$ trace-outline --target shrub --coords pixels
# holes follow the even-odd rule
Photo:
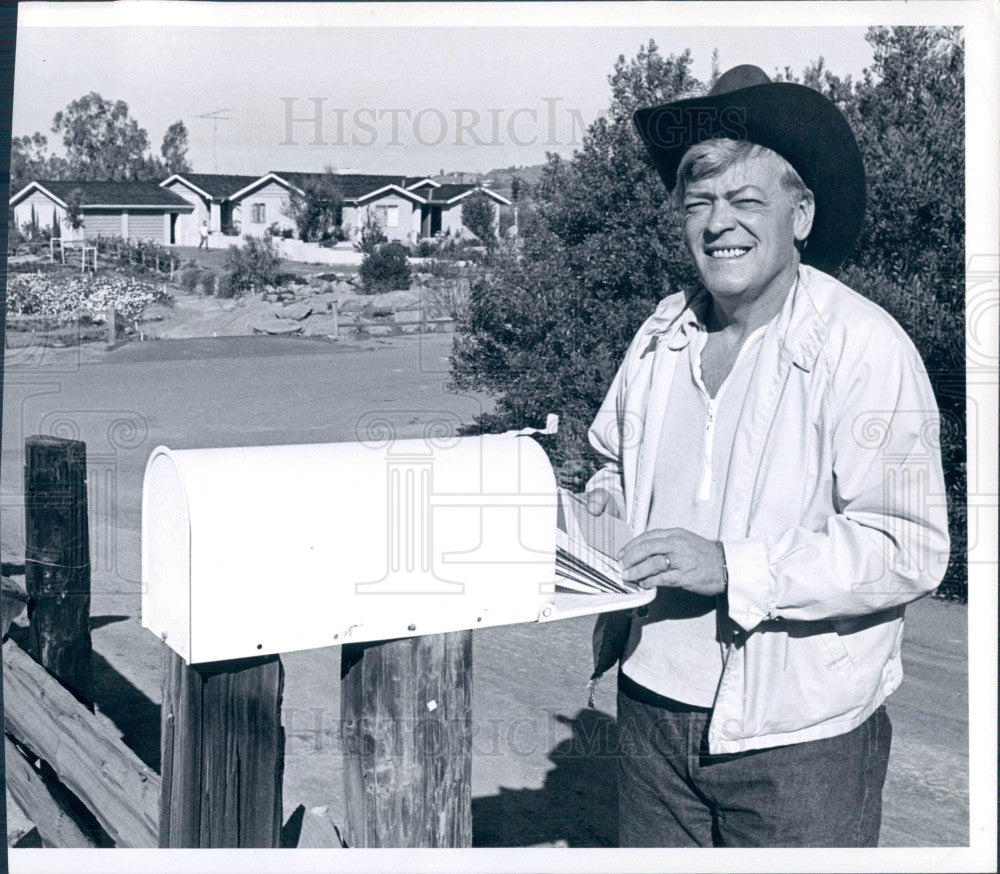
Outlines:
[[[372,254],[380,244],[387,242],[387,238],[383,232],[380,225],[372,213],[369,212],[363,224],[360,229],[358,240],[353,246],[356,250],[368,255]]]
[[[277,273],[275,280],[275,284],[280,285],[308,285],[308,280],[297,274],[286,272]]]
[[[365,292],[372,294],[409,287],[411,273],[407,258],[407,250],[400,242],[383,243],[365,257],[359,269],[359,273]]]
[[[510,236],[514,221],[514,216],[513,209],[509,207],[501,207],[498,211],[498,234],[501,238]]]
[[[8,221],[8,254],[11,255],[17,254],[21,246],[26,243],[26,239],[19,228],[17,227],[16,222]]]
[[[189,267],[184,269],[177,274],[179,284],[188,291],[194,291],[199,284],[202,272],[198,267]]]
[[[435,242],[430,239],[424,238],[419,240],[416,244],[411,247],[411,254],[415,257],[427,258],[433,256],[438,248]]]
[[[260,238],[248,237],[242,247],[230,246],[225,263],[225,269],[231,273],[231,281],[236,295],[255,290],[261,290],[266,286],[276,284],[281,262],[269,237]]]
[[[203,271],[199,278],[198,287],[204,296],[212,296],[216,290],[216,278],[217,274],[213,271]]]
[[[34,262],[18,262],[12,263],[8,262],[8,274],[29,274],[62,272],[68,269],[68,264],[65,268],[60,262],[42,261]],[[78,268],[73,271],[79,273]]]
[[[218,298],[223,299],[230,299],[236,296],[236,289],[233,283],[233,275],[231,271],[225,270],[217,275],[216,280],[215,293]]]
[[[468,279],[462,278],[456,278],[443,282],[435,283],[427,288],[423,294],[423,302],[429,318],[448,317],[459,321],[468,319],[469,313],[470,283]]]

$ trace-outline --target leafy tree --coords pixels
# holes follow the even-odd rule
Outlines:
[[[285,215],[294,221],[300,237],[303,241],[312,242],[329,239],[339,230],[342,220],[343,195],[340,181],[332,168],[327,168],[322,175],[307,180],[301,186],[303,194],[291,193],[284,211]]]
[[[475,191],[463,200],[461,213],[463,225],[488,246],[496,240],[495,213],[493,202],[483,191]]]
[[[964,49],[959,28],[870,28],[867,38],[875,50],[874,62],[858,85],[850,111],[864,156],[868,176],[869,206],[865,227],[853,262],[863,269],[876,268],[898,283],[917,275],[934,282],[939,300],[960,300],[964,265]]]
[[[53,119],[52,132],[62,135],[71,177],[83,180],[134,180],[146,178],[150,168],[145,158],[149,145],[147,134],[129,114],[128,105],[120,100],[113,102],[105,99],[95,92],[90,93],[72,102],[63,110],[57,112]]]
[[[495,411],[477,417],[476,427],[491,433],[542,421],[550,411],[561,414],[560,429],[550,453],[565,485],[578,486],[594,467],[585,434],[635,331],[667,291],[691,282],[694,274],[681,248],[679,227],[666,201],[665,191],[632,126],[631,113],[640,106],[664,102],[702,87],[691,74],[691,53],[664,57],[652,40],[630,62],[620,55],[609,78],[612,99],[607,115],[592,123],[579,151],[568,161],[550,154],[535,195],[535,209],[524,217],[520,248],[498,245],[473,284],[468,321],[456,338],[452,359],[452,386],[459,390],[481,390],[495,397]]]
[[[70,191],[66,198],[66,218],[67,222],[72,229],[76,230],[82,227],[84,223],[81,209],[83,197],[83,193],[79,188],[75,188]]]
[[[166,132],[161,150],[165,161],[148,153],[148,134],[129,115],[126,102],[106,100],[94,91],[72,102],[53,117],[52,131],[61,135],[66,157],[49,154],[47,137],[39,132],[12,139],[11,174],[12,192],[16,192],[33,179],[71,180],[158,181],[170,173],[191,170],[187,160],[187,131],[182,121],[175,122]]]
[[[178,120],[169,126],[164,135],[160,151],[163,159],[163,164],[167,174],[190,172],[192,168],[187,158],[189,143],[187,129],[182,120]]]
[[[47,138],[38,131],[33,134],[12,138],[11,145],[10,188],[11,195],[17,192],[34,179],[49,178],[47,171]]]
[[[866,222],[856,252],[842,272],[847,283],[879,304],[897,319],[917,345],[934,386],[942,417],[940,440],[948,493],[952,559],[940,591],[946,596],[964,598],[967,592],[966,557],[967,543],[965,385],[965,176],[964,47],[960,28],[882,27],[868,29],[867,39],[874,49],[874,62],[857,85],[847,109],[864,155],[869,192]]]

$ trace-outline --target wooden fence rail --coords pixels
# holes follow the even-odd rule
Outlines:
[[[72,799],[68,797],[69,793],[57,782],[46,778],[41,766],[35,767],[32,754],[4,734],[5,756],[5,773],[7,789],[22,810],[31,811],[31,815],[44,845],[52,847],[75,848],[88,848],[98,846],[95,838],[74,813]]]
[[[5,729],[14,739],[48,764],[66,787],[83,802],[119,847],[152,848],[158,845],[157,828],[160,779],[93,714],[13,641],[9,639],[3,646],[3,665]],[[25,811],[28,816],[38,815],[38,811]]]

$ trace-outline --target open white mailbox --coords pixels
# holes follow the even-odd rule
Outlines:
[[[580,594],[555,590],[557,486],[545,452],[531,436],[508,435],[351,443],[186,450],[154,449],[146,467],[142,504],[142,623],[191,664],[327,646],[524,622],[547,621],[637,606],[652,599],[654,590],[628,594]]]

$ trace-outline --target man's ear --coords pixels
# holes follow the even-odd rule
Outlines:
[[[811,230],[814,218],[815,206],[814,198],[811,191],[807,191],[794,208],[794,214],[793,223],[795,240],[801,243],[807,239]]]

